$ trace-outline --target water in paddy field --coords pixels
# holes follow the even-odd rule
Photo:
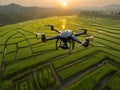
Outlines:
[[[66,29],[66,27],[67,19],[63,19],[62,22],[62,29]]]

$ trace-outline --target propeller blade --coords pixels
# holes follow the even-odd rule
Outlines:
[[[54,30],[54,26],[49,24],[48,24],[44,26],[48,26],[51,27],[51,30]]]
[[[43,33],[34,32],[34,34],[39,35],[45,34]]]

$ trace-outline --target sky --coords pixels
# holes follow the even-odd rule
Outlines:
[[[49,7],[63,7],[61,6],[66,7],[100,7],[113,4],[120,4],[120,0],[0,0],[0,5],[3,5],[13,3],[19,4],[25,6],[34,6]],[[66,4],[66,5],[63,4],[67,3]]]

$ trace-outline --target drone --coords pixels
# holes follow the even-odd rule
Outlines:
[[[87,29],[81,28],[83,29],[80,29],[84,31],[79,33],[74,34],[73,31],[68,29],[64,31],[62,31],[55,29],[53,25],[46,25],[44,26],[49,26],[51,30],[56,32],[59,34],[50,38],[46,38],[46,36],[43,32],[41,35],[42,42],[45,42],[51,40],[56,40],[56,50],[60,49],[58,48],[66,49],[64,50],[68,49],[69,50],[69,54],[71,54],[73,49],[74,49],[75,45],[75,42],[79,43],[80,45],[84,47],[88,47],[90,42],[90,39],[94,37],[92,36],[88,37],[85,39],[86,40],[82,42],[82,41],[77,38],[78,36],[83,35],[87,35]],[[40,36],[40,33],[36,33],[36,37],[37,39],[39,34]],[[69,46],[68,44],[69,42]]]

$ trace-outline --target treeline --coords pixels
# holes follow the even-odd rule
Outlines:
[[[73,13],[73,11],[66,10],[56,9],[43,9],[39,10],[30,10],[21,12],[17,12],[3,13],[0,12],[0,23],[5,24],[7,24],[19,22],[32,19],[38,19],[47,17],[56,16],[68,15],[72,15]]]
[[[23,7],[15,4],[11,4],[11,5],[0,7],[0,24],[8,24],[15,23],[27,20],[38,19],[48,17],[55,16],[70,15],[71,15],[75,12],[71,10],[67,10],[56,8],[48,8],[32,7]]]
[[[114,15],[119,15],[120,17],[120,10],[119,12],[115,12],[113,11],[109,14]]]
[[[86,14],[91,15],[89,14],[94,15],[104,15],[102,14],[111,15],[120,15],[120,10],[119,12],[113,11],[107,13],[104,11],[82,11],[79,13]]]
[[[120,18],[120,11],[105,11],[97,10],[99,11],[94,10],[96,11],[93,10],[91,11],[81,11],[80,10],[79,15],[84,15],[98,17],[105,17],[105,18],[107,17],[110,18],[108,17],[113,18]]]

